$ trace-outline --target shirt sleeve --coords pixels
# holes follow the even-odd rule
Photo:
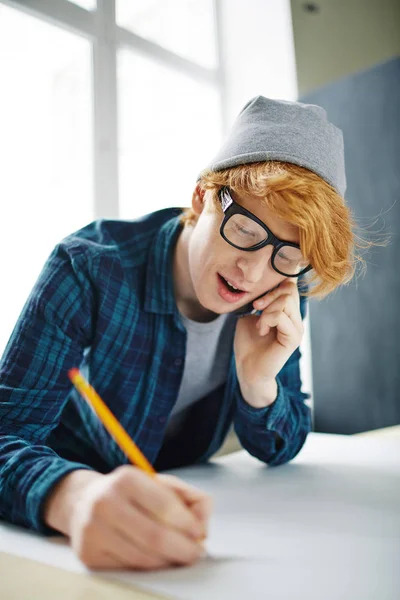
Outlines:
[[[53,429],[57,426],[71,386],[67,376],[68,369],[80,364],[84,349],[91,344],[94,295],[89,275],[89,257],[65,244],[60,244],[55,249],[47,262],[24,307],[6,348],[0,364],[0,516],[7,521],[44,532],[50,531],[43,522],[42,513],[45,500],[52,487],[67,473],[79,468],[89,468],[85,465],[68,461],[61,458],[46,444],[46,440]]]
[[[240,391],[239,385],[236,386],[235,395],[236,409],[234,422],[235,430],[242,445],[248,452],[260,460],[271,465],[279,465],[289,461],[299,452],[305,441],[308,433],[311,429],[311,417],[310,410],[305,401],[310,395],[301,391],[300,367],[299,363],[301,355],[298,348],[291,356],[276,378],[278,389],[277,399],[270,405],[263,408],[254,408],[245,401]],[[301,314],[304,320],[306,307],[306,298],[302,295],[300,303]]]

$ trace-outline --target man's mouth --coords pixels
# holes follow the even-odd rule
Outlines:
[[[219,275],[219,276],[223,282],[231,292],[236,293],[241,293],[246,291],[234,286],[229,280],[225,278],[221,275]]]
[[[226,301],[231,303],[236,302],[242,299],[248,292],[234,285],[235,284],[218,273],[218,290],[221,297]]]

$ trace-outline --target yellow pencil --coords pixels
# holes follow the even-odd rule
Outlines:
[[[110,410],[94,389],[86,380],[77,367],[68,371],[68,376],[75,387],[95,411],[100,420],[121,449],[127,456],[132,463],[149,474],[154,476],[157,472],[155,470]]]
[[[157,472],[143,454],[95,390],[86,380],[78,368],[73,368],[68,371],[69,378],[77,390],[85,399],[94,410],[105,427],[116,442],[132,463],[150,475],[155,476]],[[205,538],[205,535],[197,540],[201,545]],[[187,503],[187,507],[191,508],[191,504]]]

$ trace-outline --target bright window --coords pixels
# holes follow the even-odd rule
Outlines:
[[[71,2],[87,10],[96,10],[97,0],[68,0]]]
[[[2,173],[0,180],[0,251],[2,258],[2,289],[0,319],[0,354],[4,347],[33,285],[52,248],[65,236],[106,212],[127,219],[169,206],[189,206],[198,172],[210,162],[221,140],[220,90],[211,73],[198,67],[217,68],[213,0],[128,0],[115,0],[116,23],[108,22],[111,4],[94,0],[69,0],[87,11],[97,11],[96,18],[82,18],[78,11],[67,11],[67,1],[37,3],[38,14],[34,15],[34,2],[27,13],[25,0],[15,0],[12,8],[0,1],[0,66],[2,89],[0,96],[0,161]],[[132,32],[143,39],[155,42],[161,49],[154,55],[143,41],[143,48]],[[186,67],[178,71],[179,63],[168,51],[187,59]],[[94,149],[98,158],[109,152],[111,160],[94,163]],[[104,181],[110,184],[111,191],[104,202]],[[118,161],[118,182],[112,165]],[[115,81],[117,85],[117,105],[113,93]],[[121,39],[118,24],[126,29]],[[94,137],[93,122],[97,128]]]
[[[210,86],[198,83],[190,78],[132,52],[123,50],[118,55],[119,129],[119,156],[120,214],[122,218],[130,218],[168,206],[189,206],[198,173],[211,161],[220,141],[220,109],[218,92]]]
[[[116,16],[117,24],[185,58],[207,67],[215,67],[217,63],[217,53],[216,49],[213,0],[116,0]]]
[[[2,283],[0,321],[0,352],[4,347],[25,301],[50,251],[61,238],[93,219],[91,47],[87,40],[6,6],[0,4],[0,69],[2,80],[0,103],[0,163],[1,167],[0,188],[0,248],[2,271]]]

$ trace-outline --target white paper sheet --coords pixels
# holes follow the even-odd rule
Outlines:
[[[232,600],[245,598],[282,600],[291,598],[357,600],[398,599],[400,588],[400,445],[372,440],[315,435],[310,436],[305,449],[293,463],[279,468],[268,468],[244,453],[230,456],[213,465],[181,470],[180,476],[212,493],[215,499],[215,513],[212,519],[207,547],[208,555],[195,566],[152,573],[106,573],[111,577],[177,600]],[[18,529],[2,526],[0,530],[0,549],[73,571],[86,571],[64,540],[43,538]]]

